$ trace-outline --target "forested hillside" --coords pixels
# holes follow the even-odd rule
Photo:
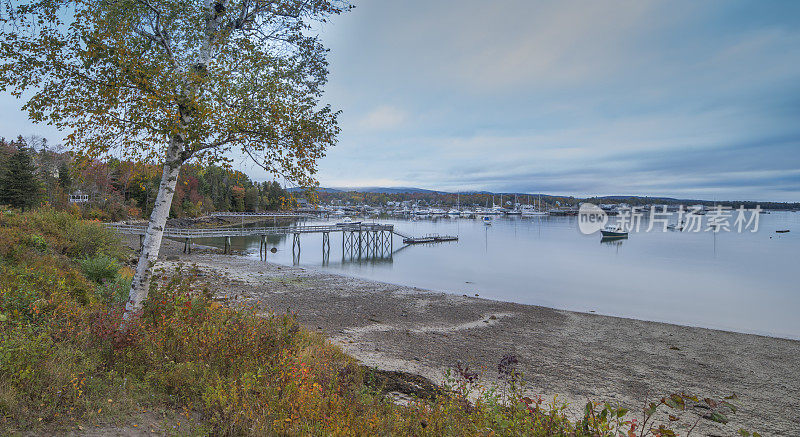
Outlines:
[[[43,138],[18,136],[15,140],[0,139],[0,204],[26,209],[47,203],[56,208],[79,210],[85,217],[106,220],[115,220],[148,216],[155,200],[161,175],[160,168],[156,166],[112,159],[107,161],[94,161],[78,159],[70,152],[49,144]],[[242,172],[216,166],[186,165],[181,172],[170,212],[171,217],[193,217],[215,211],[255,211],[277,210],[290,205],[291,198],[277,181],[255,182]]]

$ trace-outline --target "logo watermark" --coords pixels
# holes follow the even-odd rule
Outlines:
[[[644,208],[640,207],[627,207],[617,210],[617,218],[614,228],[622,232],[658,231],[665,232],[671,231],[692,232],[758,232],[759,218],[762,211],[760,205],[750,209],[746,208],[742,205],[737,209],[727,206],[718,205],[708,210],[701,206],[686,207],[681,204],[676,211],[669,211],[666,206]],[[578,212],[578,225],[580,232],[587,235],[595,233],[605,228],[609,221],[609,213],[598,206],[590,203],[582,203]]]
[[[601,230],[605,227],[608,222],[608,216],[606,212],[598,206],[590,203],[582,203],[579,209],[578,216],[578,223],[580,232],[584,234],[592,234]]]

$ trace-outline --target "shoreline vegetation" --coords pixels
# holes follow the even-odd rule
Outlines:
[[[798,342],[589,315],[447,295],[217,255],[211,249],[188,256],[177,255],[177,243],[165,241],[150,295],[138,323],[123,332],[118,328],[132,273],[133,252],[101,224],[45,208],[22,214],[6,210],[0,213],[0,434],[133,434],[152,431],[163,434],[268,435],[679,435],[707,433],[752,435],[741,428],[772,434],[792,434],[799,424],[788,412],[797,395]],[[632,393],[647,396],[630,403]]]

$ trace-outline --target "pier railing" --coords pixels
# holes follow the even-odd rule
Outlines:
[[[165,228],[163,236],[171,238],[193,238],[235,237],[315,233],[326,233],[344,231],[357,232],[361,231],[366,232],[385,231],[394,232],[394,226],[382,224],[344,224],[338,225],[296,226],[274,227],[231,227],[209,228],[175,228],[169,227]],[[138,235],[145,235],[147,225],[112,224],[107,225],[120,233]]]
[[[273,235],[283,235],[294,234],[292,247],[293,253],[299,256],[300,250],[300,234],[323,233],[323,254],[328,253],[330,245],[330,233],[342,232],[342,253],[357,253],[359,257],[364,253],[392,253],[393,247],[392,234],[402,237],[404,244],[435,243],[458,240],[457,236],[428,235],[423,237],[414,237],[395,231],[393,225],[373,223],[342,223],[333,225],[323,225],[268,227],[231,227],[209,228],[178,228],[166,227],[162,237],[184,240],[184,252],[191,253],[193,239],[210,238],[224,238],[224,253],[231,251],[231,238],[254,236],[261,237],[259,253],[266,259],[267,245],[267,237]],[[109,227],[120,233],[138,235],[141,247],[148,227],[143,224],[108,224]]]
[[[206,215],[210,217],[253,217],[276,218],[299,218],[312,217],[312,214],[300,212],[211,212]]]

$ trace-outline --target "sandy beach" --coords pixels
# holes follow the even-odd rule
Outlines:
[[[495,382],[497,364],[506,353],[516,355],[527,384],[527,393],[569,402],[571,411],[578,415],[587,400],[606,401],[640,411],[643,403],[677,391],[716,399],[736,393],[740,409],[725,426],[702,418],[695,435],[733,435],[740,427],[766,435],[800,435],[800,419],[793,412],[800,395],[800,345],[798,341],[558,310],[549,308],[488,300],[473,296],[454,295],[342,276],[309,269],[267,263],[239,256],[221,255],[215,250],[195,250],[191,256],[180,253],[182,243],[165,241],[159,266],[170,270],[180,264],[199,269],[204,279],[213,285],[222,300],[256,302],[267,312],[294,312],[305,327],[323,334],[365,365],[414,373],[441,383],[445,370],[463,362],[473,369],[484,369],[484,380]],[[705,412],[698,408],[680,415],[679,428]]]

